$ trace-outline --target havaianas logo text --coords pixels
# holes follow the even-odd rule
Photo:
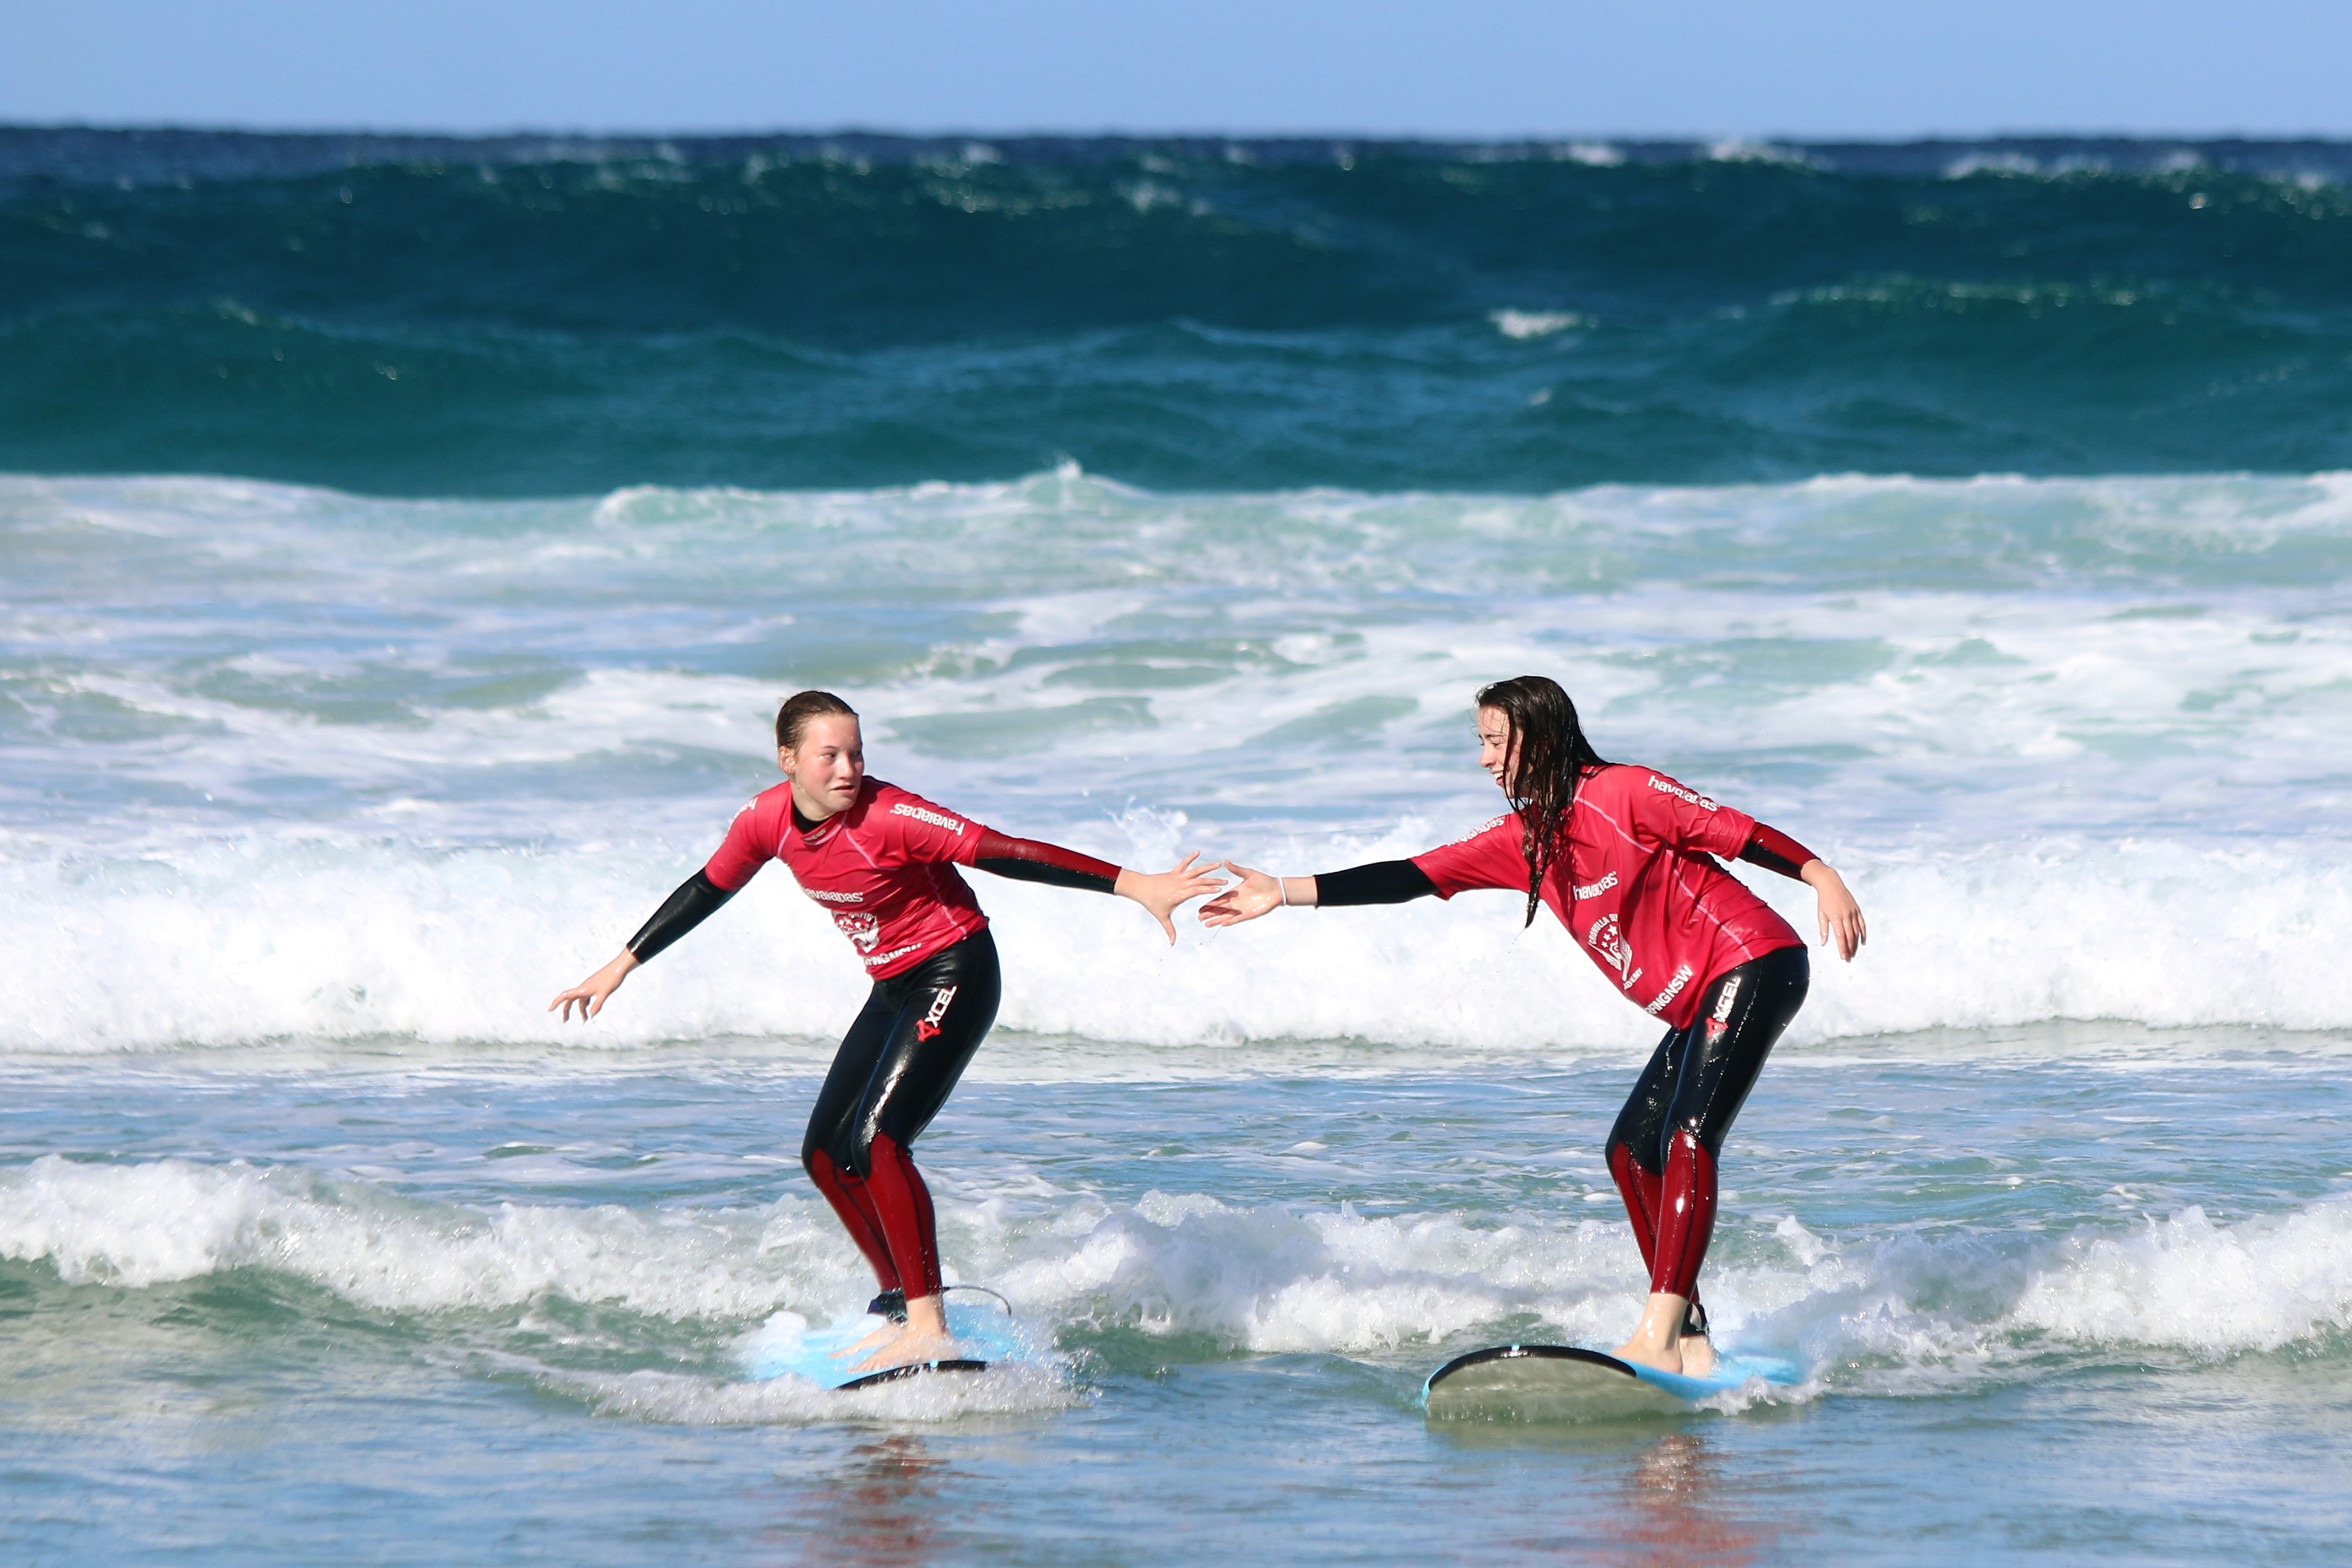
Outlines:
[[[1595,882],[1573,888],[1573,900],[1580,900],[1597,896],[1618,885],[1618,877],[1612,870]]]
[[[858,904],[865,901],[866,894],[861,891],[837,891],[804,887],[802,890],[812,900],[829,903]]]
[[[922,821],[950,831],[961,837],[964,829],[964,823],[940,814],[903,802],[891,805],[890,814]]]
[[[1653,773],[1648,782],[1651,788],[1677,797],[1710,812],[1719,810],[1717,803]]]

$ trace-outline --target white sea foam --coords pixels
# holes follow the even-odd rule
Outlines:
[[[1612,143],[1596,142],[1575,142],[1553,149],[1556,158],[1593,167],[1613,167],[1621,165],[1626,161],[1623,150]]]
[[[76,867],[0,861],[0,941],[16,959],[0,978],[0,1049],[82,1053],[281,1039],[629,1045],[730,1035],[827,1039],[845,1026],[866,991],[856,958],[822,913],[772,868],[701,931],[634,977],[593,1024],[560,1025],[546,999],[603,962],[683,872],[680,863],[643,852],[421,851],[395,845],[212,846],[165,858]],[[1909,858],[1836,855],[1872,919],[1872,945],[1850,966],[1815,948],[1814,986],[1791,1042],[2069,1018],[2337,1031],[2352,1025],[2352,972],[2336,961],[2340,932],[2352,928],[2352,868],[2283,847],[2055,841]],[[1076,895],[976,876],[1007,965],[1000,1028],[1154,1047],[1339,1038],[1517,1055],[1622,1050],[1647,1044],[1657,1026],[1621,1002],[1547,912],[1524,931],[1516,898],[1489,893],[1388,909],[1277,912],[1243,928],[1206,933],[1187,917],[1172,951],[1139,910],[1071,907]],[[1246,858],[1288,873],[1413,851],[1447,836],[1418,823],[1382,840],[1260,846]],[[1810,935],[1810,893],[1750,868],[1747,879]],[[1128,863],[1161,864],[1173,843],[1093,843]],[[1139,837],[1172,839],[1186,828],[1138,823]]]
[[[2033,1277],[2005,1321],[2077,1344],[2170,1344],[2211,1353],[2275,1350],[2322,1332],[2352,1329],[2352,1201],[2337,1200],[2231,1226],[2216,1225],[2197,1206],[2149,1223],[2135,1235],[2073,1238]]]
[[[603,959],[708,849],[738,801],[774,778],[766,725],[782,690],[823,682],[865,709],[875,771],[997,826],[1145,866],[1192,847],[1294,873],[1421,849],[1469,828],[1496,806],[1465,738],[1470,693],[1496,675],[1541,668],[1567,682],[1606,753],[1662,766],[1797,835],[1846,869],[1874,925],[1863,963],[1822,966],[1796,1039],[2098,1016],[2167,1025],[2352,1028],[2352,984],[2332,950],[2352,905],[2352,477],[1939,482],[1850,478],[1725,489],[1605,488],[1559,496],[1152,496],[1063,468],[1013,483],[806,494],[636,489],[582,501],[413,503],[215,479],[0,480],[0,542],[12,567],[0,637],[0,939],[18,959],[0,981],[0,1049],[97,1050],[288,1038],[551,1041],[543,999]],[[1508,898],[1273,920],[1165,952],[1134,912],[980,879],[1008,956],[1007,1026],[1150,1045],[1345,1037],[1479,1050],[1626,1049],[1646,1035],[1549,923],[1517,935]],[[637,980],[581,1041],[835,1033],[862,989],[847,951],[775,874]],[[1803,890],[1750,878],[1804,929]]]
[[[503,1310],[521,1325],[533,1304],[551,1299],[612,1305],[659,1319],[751,1325],[781,1310],[828,1319],[854,1310],[867,1287],[851,1249],[808,1202],[717,1214],[507,1205],[485,1211],[396,1200],[364,1183],[173,1160],[108,1168],[48,1158],[0,1175],[0,1257],[47,1262],[74,1285],[142,1289],[244,1268],[287,1273],[371,1308],[406,1314]],[[1597,1343],[1630,1331],[1644,1274],[1622,1220],[1533,1215],[1502,1225],[1444,1214],[1363,1216],[1346,1207],[1239,1207],[1205,1195],[1153,1194],[1129,1206],[1086,1196],[944,1199],[942,1245],[953,1265],[992,1282],[1037,1333],[1126,1330],[1254,1352],[1324,1352],[1378,1359],[1510,1329]],[[2124,1231],[2106,1226],[2063,1237],[1979,1232],[1826,1238],[1792,1217],[1726,1223],[1707,1277],[1710,1313],[1730,1340],[1794,1352],[1835,1378],[1892,1388],[2028,1374],[2034,1357],[2133,1346],[2208,1359],[2314,1342],[2352,1329],[2352,1200],[2335,1198],[2223,1226],[2194,1208]],[[733,1420],[803,1411],[791,1394],[750,1394],[689,1376],[573,1376],[585,1398],[670,1419]],[[1015,1382],[979,1397],[1034,1402],[1045,1386]]]
[[[1505,337],[1520,341],[1545,338],[1570,329],[1588,324],[1587,318],[1577,312],[1559,310],[1523,310],[1512,309],[1501,309],[1490,312],[1487,319]]]
[[[67,1283],[144,1288],[245,1268],[268,1269],[304,1279],[364,1306],[407,1313],[516,1308],[550,1297],[611,1304],[660,1318],[748,1317],[838,1286],[848,1247],[816,1204],[788,1201],[762,1215],[501,1205],[490,1210],[464,1210],[399,1200],[363,1182],[331,1182],[301,1171],[204,1165],[178,1160],[98,1166],[47,1156],[0,1174],[0,1257],[49,1261]]]

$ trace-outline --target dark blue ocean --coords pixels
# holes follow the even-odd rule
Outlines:
[[[0,129],[0,1560],[12,1563],[2338,1563],[2352,1548],[2352,146],[2070,140],[1866,145],[893,139],[493,140]],[[1044,1357],[1024,1368],[847,1396],[746,1374],[760,1337],[856,1314],[872,1282],[796,1166],[802,1118],[864,981],[829,921],[772,869],[580,1028],[544,1003],[610,955],[775,773],[767,725],[782,695],[823,684],[863,710],[873,771],[986,823],[1147,867],[1194,848],[1293,875],[1425,849],[1494,814],[1468,708],[1480,683],[1533,669],[1569,685],[1598,744],[1763,816],[1840,866],[1873,922],[1858,963],[1827,960],[1729,1139],[1706,1298],[1727,1344],[1795,1362],[1802,1381],[1665,1420],[1576,1427],[1432,1427],[1415,1400],[1430,1368],[1502,1340],[1617,1343],[1645,1282],[1599,1146],[1655,1034],[1558,930],[1505,896],[1278,916],[1167,946],[1138,910],[975,875],[1007,964],[999,1028],[923,1142],[950,1277],[1002,1291]],[[1803,931],[1804,889],[1739,868]]]
[[[1253,490],[1305,486],[1544,491],[1607,481],[1676,484],[1787,480],[1825,472],[2089,474],[2338,468],[2352,461],[2352,149],[2331,143],[2009,142],[1898,146],[1441,146],[1286,142],[910,141],[875,137],[555,142],[0,131],[0,466],[26,471],[217,472],[404,495],[583,493],[631,484],[800,488],[1008,479],[1063,462],[1150,489]]]

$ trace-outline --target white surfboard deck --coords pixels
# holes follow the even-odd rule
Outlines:
[[[981,1372],[992,1365],[1036,1359],[1015,1321],[999,1301],[977,1291],[959,1296],[952,1287],[944,1311],[955,1343],[953,1355],[863,1373],[855,1370],[871,1352],[849,1354],[848,1349],[887,1323],[883,1317],[866,1314],[820,1329],[811,1329],[797,1313],[777,1312],[746,1341],[740,1353],[750,1379],[756,1382],[793,1375],[830,1390],[851,1391],[924,1374]]]
[[[1598,1351],[1557,1345],[1509,1345],[1471,1352],[1440,1367],[1424,1384],[1423,1404],[1433,1421],[1476,1420],[1517,1423],[1589,1422],[1687,1413],[1703,1398],[1746,1387],[1752,1380],[1780,1387],[1799,1381],[1798,1368],[1777,1358],[1724,1356],[1705,1377],[1686,1376],[1630,1363]]]

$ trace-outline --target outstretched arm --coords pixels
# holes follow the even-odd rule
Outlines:
[[[1805,882],[1816,891],[1821,940],[1826,945],[1833,941],[1843,960],[1850,962],[1867,940],[1866,926],[1857,903],[1838,873],[1824,861],[1788,836],[1766,825],[1757,823],[1739,858]]]
[[[1176,936],[1171,918],[1174,910],[1192,899],[1216,891],[1223,885],[1211,867],[1196,867],[1197,854],[1188,856],[1170,871],[1155,874],[1139,873],[1047,842],[1011,838],[983,827],[973,865],[978,868],[1005,878],[1113,894],[1140,904],[1159,921],[1172,945]]]
[[[1215,928],[1240,923],[1283,907],[1327,907],[1396,903],[1435,894],[1440,890],[1425,872],[1410,858],[1369,864],[1316,876],[1280,879],[1227,861],[1222,868],[1242,879],[1203,907],[1199,917],[1203,924]]]
[[[569,1021],[573,1004],[579,1005],[583,1020],[593,1017],[632,971],[695,928],[732,897],[734,889],[722,889],[710,880],[705,870],[698,870],[678,887],[613,960],[580,984],[561,993],[549,1005],[549,1010],[561,1010],[562,1020]]]

